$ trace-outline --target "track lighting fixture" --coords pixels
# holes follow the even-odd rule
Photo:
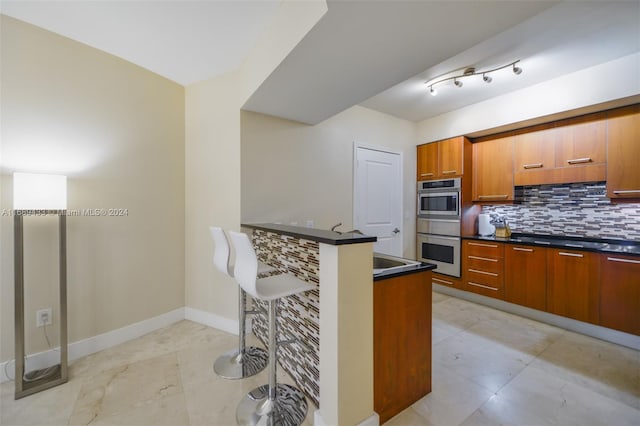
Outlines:
[[[491,83],[494,79],[488,74],[510,67],[512,67],[513,74],[518,75],[522,73],[522,68],[515,65],[521,61],[518,60],[502,66],[484,71],[475,72],[477,71],[474,67],[468,67],[460,74],[440,79],[436,81],[428,81],[424,83],[429,85],[429,91],[432,96],[435,96],[438,92],[434,86],[453,80],[454,85],[460,89],[463,85],[462,79],[475,76],[482,76],[482,80],[486,83]]]
[[[522,69],[521,68],[516,66],[514,62],[513,67],[513,73],[517,75],[521,74],[522,73]]]

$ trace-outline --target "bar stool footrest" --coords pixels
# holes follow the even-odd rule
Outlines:
[[[245,426],[266,425],[291,426],[298,426],[302,424],[306,418],[308,407],[304,394],[298,389],[292,386],[285,384],[277,384],[276,389],[276,399],[268,402],[269,385],[264,385],[254,389],[245,396],[238,405],[236,415],[237,424]],[[270,412],[265,413],[265,407],[270,407]]]
[[[237,348],[229,351],[219,356],[215,361],[213,367],[215,373],[219,376],[226,379],[240,379],[252,376],[264,370],[268,364],[268,352],[261,348],[250,346],[245,348],[245,352],[241,357]]]

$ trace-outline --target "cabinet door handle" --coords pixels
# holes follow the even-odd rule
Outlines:
[[[474,256],[469,255],[468,258],[480,260],[485,261],[494,262],[498,262],[498,260],[496,259],[487,258]]]
[[[497,273],[493,273],[479,270],[473,269],[468,269],[469,272],[471,272],[488,275],[491,276],[497,277],[498,275]]]
[[[509,196],[506,194],[502,195],[480,195],[479,198],[482,199],[498,199],[503,198],[505,199]]]
[[[440,283],[452,286],[454,285],[454,283],[449,281],[443,280],[438,278],[432,277],[432,283]]]
[[[532,252],[535,250],[528,248],[523,248],[517,247],[513,247],[513,250],[516,251]]]
[[[471,242],[469,242],[466,244],[476,246],[493,248],[497,248],[499,246],[496,244],[487,244]]]
[[[443,175],[450,174],[454,174],[458,171],[456,170],[450,170],[446,171],[443,171],[442,173]]]
[[[629,263],[636,264],[640,264],[640,261],[637,261],[628,259],[624,259],[618,258],[608,257],[607,260],[611,261]]]
[[[419,176],[424,176],[424,177],[428,176],[432,176],[435,174],[431,173],[423,173]]]
[[[578,164],[591,162],[593,160],[589,157],[583,157],[585,158],[580,158],[567,160],[567,163],[570,164]]]
[[[640,194],[640,189],[636,190],[614,190],[613,193],[616,194],[631,194],[636,193]]]
[[[499,289],[497,288],[480,284],[474,282],[468,281],[467,283],[470,285],[487,289],[491,290],[496,291]]]
[[[559,252],[558,254],[562,256],[579,257],[581,258],[585,256],[584,255],[575,253]]]
[[[523,165],[523,168],[526,169],[541,168],[543,167],[543,163],[534,163],[530,164],[527,164]]]

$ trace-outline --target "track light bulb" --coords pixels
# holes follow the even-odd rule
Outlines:
[[[454,84],[459,88],[460,88],[464,85],[463,84],[460,80],[454,79]]]
[[[492,77],[489,76],[485,74],[483,74],[483,81],[487,83],[491,83],[492,81]]]
[[[522,69],[519,67],[517,67],[514,63],[513,66],[513,73],[517,75],[521,74],[522,73]]]
[[[434,86],[430,86],[430,93],[432,96],[436,96],[438,94],[437,90],[432,87]]]

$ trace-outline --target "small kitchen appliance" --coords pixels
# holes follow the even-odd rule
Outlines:
[[[495,226],[491,224],[491,218],[489,214],[478,214],[478,232],[480,236],[489,236],[494,234],[496,230]]]

